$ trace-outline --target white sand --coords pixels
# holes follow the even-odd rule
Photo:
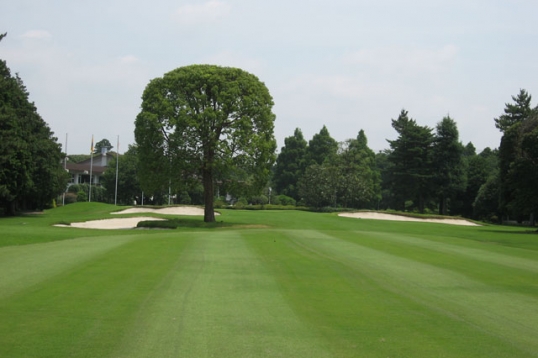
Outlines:
[[[199,207],[189,206],[175,206],[173,207],[168,207],[156,209],[154,208],[139,207],[135,207],[127,209],[120,211],[110,213],[112,214],[121,214],[144,213],[151,213],[173,215],[198,216],[204,216],[204,209]],[[219,215],[219,213],[215,213],[215,215]]]
[[[136,228],[139,221],[160,221],[165,219],[150,217],[134,217],[130,218],[120,218],[96,220],[85,222],[71,223],[71,225],[54,225],[60,227],[70,227],[96,229],[129,229]],[[202,208],[191,206],[185,206],[181,207],[177,206],[175,207],[167,207],[158,209],[142,207],[134,207],[119,211],[110,213],[113,214],[154,213],[160,214],[173,215],[198,216],[204,216],[204,209]],[[219,213],[215,213],[215,215],[219,215]]]
[[[375,212],[357,212],[353,213],[342,213],[338,215],[344,217],[367,219],[369,219],[399,221],[426,222],[439,223],[455,225],[470,226],[481,226],[477,224],[463,219],[451,219],[453,218],[440,219],[426,218],[424,219],[383,213]]]
[[[87,228],[90,229],[130,229],[135,228],[140,221],[161,221],[166,219],[151,217],[133,217],[131,218],[116,218],[112,219],[96,220],[84,222],[71,223],[71,225],[56,225],[54,226],[63,227]]]

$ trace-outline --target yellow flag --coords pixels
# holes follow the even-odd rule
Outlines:
[[[94,138],[92,134],[91,147],[91,153],[93,153],[94,149]]]

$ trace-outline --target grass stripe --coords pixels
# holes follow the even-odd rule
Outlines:
[[[414,246],[426,249],[429,251],[435,251],[463,257],[467,259],[480,261],[528,271],[534,273],[538,273],[538,256],[534,253],[534,260],[519,257],[511,254],[514,251],[520,251],[520,249],[508,248],[504,247],[502,253],[494,252],[485,248],[478,249],[467,246],[453,244],[443,240],[438,237],[434,240],[421,238],[414,236],[388,234],[377,232],[365,232],[357,231],[356,234],[362,237],[372,237],[378,240],[382,240],[393,243],[399,243],[408,246]]]
[[[41,281],[25,289],[0,300],[0,312],[2,312],[2,324],[0,324],[0,357],[106,357],[113,350],[126,327],[130,325],[133,316],[139,306],[160,280],[171,268],[182,250],[188,245],[189,241],[175,235],[164,235],[159,239],[153,236],[134,240],[126,237],[123,245],[109,246],[107,240],[91,242],[95,245],[104,245],[109,248],[75,266],[64,266],[60,264],[55,270],[60,272],[55,275],[42,277]],[[70,240],[52,243],[61,252],[64,246],[75,245]],[[122,241],[121,236],[107,239]]]
[[[125,236],[82,238],[65,241],[60,241],[20,246],[12,246],[0,248],[0,300],[41,282],[49,278],[71,269],[78,265],[82,265],[87,261],[136,239],[136,236]]]
[[[213,232],[197,238],[193,245],[183,252],[171,274],[140,310],[135,326],[129,331],[117,352],[118,357],[210,357],[223,356],[246,357],[302,357],[306,356],[325,357],[329,356],[318,343],[316,335],[305,327],[283,299],[273,278],[253,251],[248,249],[239,232]]]
[[[482,337],[483,342],[474,334],[472,343],[475,347],[492,345],[497,347],[499,352],[509,348],[513,344],[518,356],[534,356],[538,350],[538,343],[535,339],[538,335],[538,300],[529,296],[500,291],[495,288],[470,279],[459,273],[408,259],[363,246],[359,237],[352,243],[320,232],[302,233],[293,231],[294,241],[306,250],[318,256],[333,260],[364,274],[373,279],[383,288],[397,295],[413,300],[429,310],[441,313],[446,319],[463,322],[470,329],[485,333]],[[512,342],[506,344],[501,342]],[[477,352],[473,351],[476,357]]]

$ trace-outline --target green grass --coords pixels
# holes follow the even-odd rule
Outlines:
[[[0,357],[455,357],[538,357],[538,235],[524,229],[493,226],[467,227],[428,223],[394,222],[344,218],[332,214],[297,211],[255,211],[221,210],[220,225],[201,225],[201,217],[176,219],[179,228],[171,230],[94,230],[52,227],[55,223],[107,218],[117,207],[96,203],[81,203],[51,210],[39,215],[0,219]]]

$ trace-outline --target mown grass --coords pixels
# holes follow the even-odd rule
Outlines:
[[[52,227],[56,223],[108,218],[117,207],[96,203],[83,203],[50,210],[41,215],[0,220],[0,357],[427,357],[537,357],[538,352],[538,236],[523,229],[492,226],[466,227],[429,223],[393,222],[345,218],[332,214],[291,211],[255,211],[221,210],[220,225],[204,225],[201,217],[182,217],[175,220],[178,228],[171,230],[95,230]]]

